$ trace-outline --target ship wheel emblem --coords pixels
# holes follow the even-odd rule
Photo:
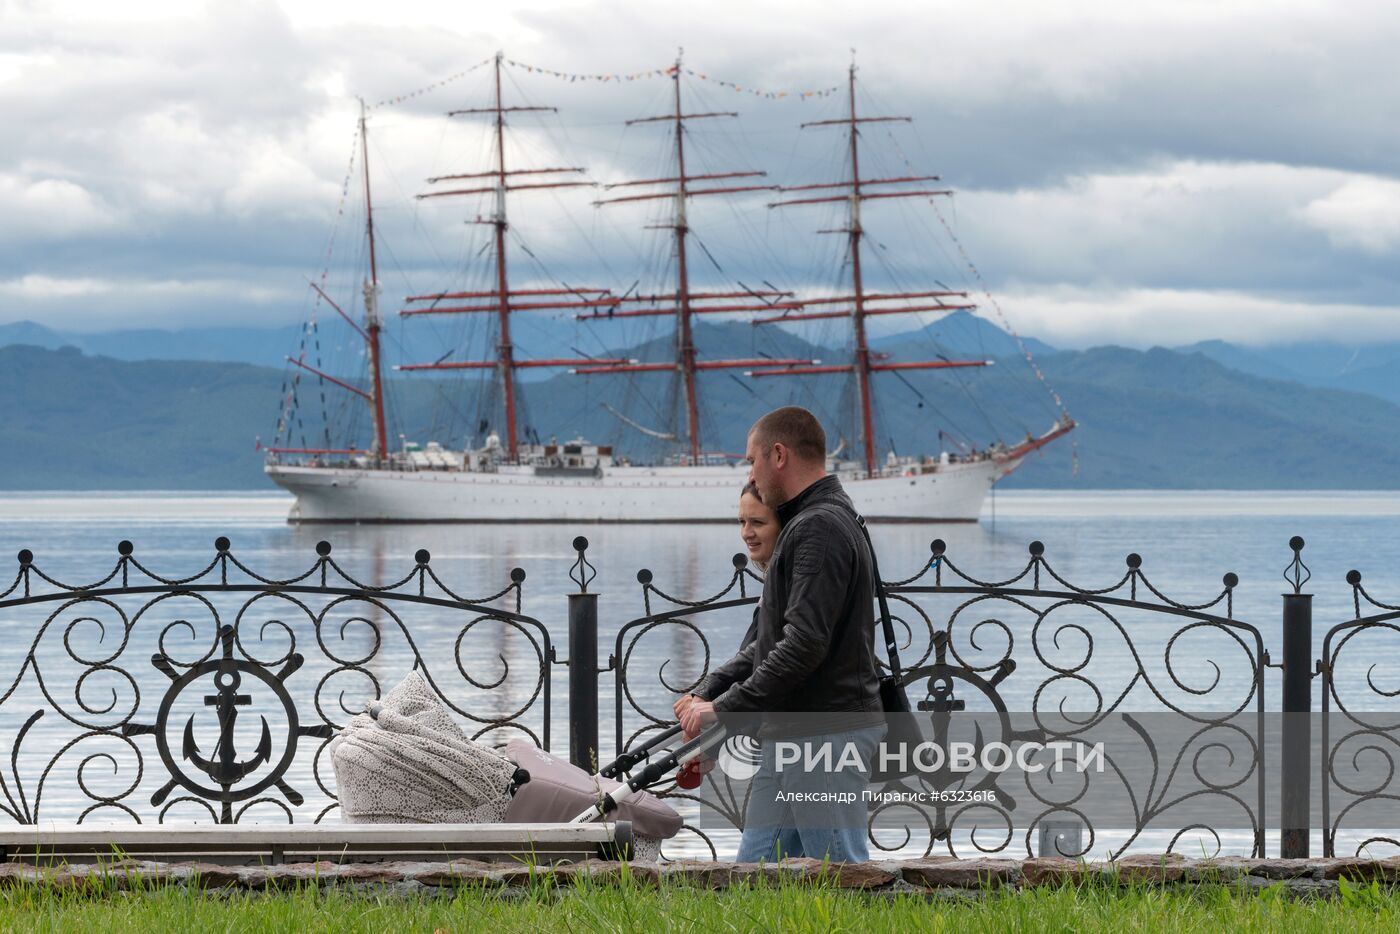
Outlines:
[[[165,654],[152,655],[152,665],[172,680],[158,708],[155,724],[125,724],[124,736],[155,734],[159,754],[172,779],[151,795],[151,805],[160,806],[177,786],[221,806],[220,823],[233,823],[233,802],[250,799],[275,786],[292,805],[301,805],[305,797],[282,778],[293,762],[300,736],[328,738],[333,734],[330,724],[300,725],[295,704],[283,683],[304,664],[303,655],[290,653],[279,671],[274,672],[259,663],[235,658],[233,627],[220,628],[221,655],[180,672]],[[276,698],[286,730],[280,757],[274,758],[273,731],[266,715],[258,714],[261,727],[256,745],[248,751],[239,751],[236,728],[241,712],[254,704],[253,694],[240,692],[250,684],[264,687]],[[215,710],[219,733],[207,755],[196,736],[196,714],[191,714],[185,722],[179,760],[175,758],[167,732],[176,701],[188,690],[203,690],[202,705]]]
[[[957,696],[956,686],[962,684],[973,697],[980,696],[976,712],[965,715],[974,730],[973,747],[980,752],[991,741],[1010,744],[1029,741],[1044,742],[1047,737],[1040,729],[1017,729],[997,688],[1017,668],[1014,659],[1004,658],[990,671],[977,670],[949,660],[949,638],[947,632],[936,632],[933,637],[934,663],[903,671],[901,681],[908,689],[921,679],[925,681],[926,696],[915,703],[915,710],[928,715],[922,728],[927,741],[946,750],[952,738],[955,714],[967,711],[967,699]],[[1011,812],[1018,807],[1015,798],[998,783],[999,775],[988,773],[963,790],[993,792],[997,805]],[[963,779],[946,762],[933,772],[922,773],[921,781],[940,790],[960,786]],[[950,831],[947,819],[948,805],[940,804],[935,807],[937,817],[933,839],[945,839]],[[894,781],[891,785],[909,787],[904,781]],[[989,737],[985,727],[995,734]]]

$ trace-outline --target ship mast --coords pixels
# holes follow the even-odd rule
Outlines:
[[[497,164],[496,169],[495,212],[490,222],[494,230],[496,277],[498,301],[497,309],[499,333],[497,370],[503,391],[508,442],[508,457],[512,462],[518,460],[518,444],[514,392],[514,355],[510,335],[510,310],[505,239],[507,227],[506,208],[506,169],[504,149],[504,114],[501,91],[501,55],[498,51],[495,61],[494,74],[494,138]]]
[[[512,464],[519,461],[519,437],[515,388],[515,370],[533,367],[572,367],[601,363],[624,363],[624,360],[571,359],[519,360],[510,335],[510,316],[513,312],[616,306],[616,301],[606,289],[580,289],[572,288],[511,290],[509,283],[506,246],[508,193],[516,191],[593,186],[591,181],[549,181],[518,183],[511,180],[518,176],[584,172],[578,167],[557,168],[509,169],[505,154],[506,114],[529,112],[555,112],[557,108],[534,106],[504,106],[502,91],[503,53],[497,52],[494,63],[493,104],[489,107],[449,111],[449,116],[470,115],[491,115],[495,166],[490,171],[441,176],[428,179],[429,184],[460,180],[491,180],[491,186],[435,191],[415,196],[419,199],[465,195],[494,194],[494,210],[490,219],[477,219],[475,223],[493,226],[495,287],[492,291],[443,292],[407,297],[406,302],[418,305],[399,312],[404,316],[477,313],[496,314],[499,332],[494,361],[440,361],[428,364],[407,364],[398,368],[405,371],[471,369],[494,369],[502,389],[505,412],[507,457]],[[468,305],[441,305],[442,301],[457,299],[475,300]]]
[[[619,297],[618,301],[650,304],[675,302],[672,308],[647,308],[578,314],[580,320],[670,315],[676,317],[676,354],[674,363],[629,363],[578,368],[575,373],[586,374],[654,372],[675,369],[682,380],[685,400],[688,449],[690,464],[699,464],[703,455],[696,376],[702,370],[774,365],[810,365],[819,361],[809,360],[743,359],[698,361],[693,332],[694,314],[792,310],[803,306],[791,300],[793,293],[774,290],[749,290],[729,292],[694,292],[690,285],[687,238],[690,232],[687,217],[688,200],[693,197],[775,189],[773,185],[746,185],[692,188],[692,181],[764,177],[766,172],[750,171],[692,174],[687,169],[685,154],[686,122],[690,120],[739,116],[734,112],[684,112],[681,90],[682,59],[678,56],[670,72],[673,80],[673,113],[626,121],[628,126],[643,124],[670,124],[675,134],[676,173],[675,177],[629,181],[605,186],[609,189],[638,186],[674,185],[671,190],[658,193],[607,198],[594,202],[599,205],[652,200],[672,199],[675,205],[671,223],[657,226],[671,229],[676,260],[676,288],[675,293]],[[723,304],[708,304],[717,299]]]
[[[938,181],[938,176],[915,176],[869,179],[861,177],[859,161],[860,124],[887,122],[912,122],[908,116],[858,116],[855,96],[856,68],[852,63],[848,73],[848,112],[845,117],[802,124],[803,128],[825,126],[848,126],[850,177],[840,182],[783,187],[783,192],[838,189],[847,189],[844,193],[774,202],[768,207],[844,202],[848,205],[846,226],[818,232],[846,234],[852,279],[851,294],[807,300],[802,305],[849,305],[841,310],[804,312],[754,320],[753,324],[769,324],[828,318],[850,317],[854,335],[854,358],[849,365],[791,367],[751,371],[749,375],[757,377],[838,373],[853,373],[858,387],[866,476],[878,475],[871,375],[877,372],[916,369],[934,369],[991,365],[991,361],[926,361],[887,363],[871,352],[867,342],[866,319],[873,315],[972,310],[976,305],[950,302],[946,299],[967,299],[967,293],[945,290],[912,292],[868,293],[863,279],[861,245],[864,234],[861,218],[861,203],[866,200],[915,197],[922,198],[952,194],[949,190],[907,189],[869,191],[869,187]],[[903,304],[910,300],[926,300],[918,304]]]
[[[674,127],[678,173],[676,200],[673,224],[677,262],[677,358],[683,376],[687,411],[687,436],[689,440],[691,464],[698,463],[700,458],[699,408],[696,393],[695,350],[692,329],[686,238],[688,231],[686,216],[688,180],[685,163],[684,140],[684,116],[681,104],[680,59],[678,56],[673,77],[674,101]]]
[[[378,306],[379,285],[368,157],[367,126],[364,103],[361,99],[360,126],[366,212],[366,226],[370,266],[370,280],[364,287],[366,315],[366,340],[371,381],[371,405],[373,410],[375,435],[373,456],[377,462],[388,458],[385,424],[380,335],[381,323]]]
[[[363,286],[366,317],[363,328],[320,286],[311,281],[311,288],[359,334],[366,344],[370,387],[368,392],[306,363],[304,359],[287,356],[287,361],[299,368],[305,370],[338,387],[363,398],[370,407],[374,423],[374,442],[369,452],[354,448],[305,448],[277,447],[269,448],[270,453],[333,454],[370,454],[377,465],[388,458],[385,424],[380,335],[381,323],[378,307],[379,283],[378,277],[368,154],[366,107],[362,99],[360,105],[359,129],[363,169],[366,227],[370,265],[370,276]]]

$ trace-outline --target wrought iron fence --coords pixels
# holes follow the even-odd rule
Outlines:
[[[587,539],[577,537],[567,605],[568,659],[558,660],[550,625],[521,611],[525,571],[515,568],[501,591],[469,599],[441,581],[425,550],[396,581],[366,583],[338,564],[324,541],[310,566],[293,577],[266,576],[244,564],[221,536],[206,566],[187,577],[162,576],[137,558],[131,542],[119,543],[115,564],[91,583],[71,584],[45,573],[30,550],[20,551],[14,579],[0,590],[0,623],[10,635],[0,665],[0,759],[0,811],[17,824],[120,816],[134,820],[323,820],[337,808],[325,747],[338,728],[410,670],[419,670],[472,735],[488,740],[515,731],[549,748],[552,721],[566,714],[571,760],[590,767],[598,762],[600,725],[619,751],[674,723],[669,699],[694,688],[737,645],[714,637],[714,621],[727,618],[730,633],[741,632],[759,599],[763,579],[734,554],[722,586],[698,599],[664,590],[649,569],[637,573],[642,614],[608,634],[612,651],[600,666],[597,593]],[[1070,855],[1206,844],[1265,855],[1267,828],[1278,828],[1281,855],[1306,855],[1311,831],[1320,829],[1324,854],[1400,848],[1394,763],[1400,743],[1400,684],[1385,660],[1400,657],[1400,606],[1381,602],[1348,573],[1355,616],[1326,630],[1316,657],[1302,539],[1291,540],[1277,662],[1269,654],[1273,620],[1237,618],[1235,573],[1194,602],[1167,595],[1135,555],[1098,587],[1069,580],[1034,541],[1023,566],[1001,578],[977,577],[936,539],[902,578],[884,582],[902,644],[904,684],[925,722],[946,731],[952,711],[983,715],[984,741],[1068,740],[1116,722],[1141,748],[1075,788],[1049,788],[1023,775],[925,773],[889,780],[887,787],[988,790],[992,799],[913,812],[896,803],[871,806],[870,831],[875,849],[895,853],[1032,854],[1051,846]],[[686,814],[687,840],[715,856],[743,821],[748,783],[718,769],[702,789],[660,788]],[[1106,828],[1090,801],[1107,785],[1129,803],[1129,817]],[[1145,717],[1167,712],[1189,727],[1173,745]],[[556,665],[568,666],[568,700],[555,712],[551,674]],[[1229,818],[1204,825],[1190,813],[1205,798]],[[612,710],[600,717],[601,674],[611,674]],[[1321,729],[1312,727],[1313,675],[1320,675]],[[1281,670],[1278,701],[1265,696],[1268,670]]]
[[[94,814],[138,820],[205,815],[223,823],[237,822],[253,808],[273,808],[291,822],[298,811],[320,821],[337,807],[325,749],[335,731],[411,669],[418,670],[477,737],[518,730],[548,748],[551,722],[550,666],[555,656],[548,627],[520,611],[524,570],[514,568],[503,590],[471,599],[455,593],[433,572],[428,551],[418,550],[412,569],[391,584],[365,584],[335,561],[330,543],[319,542],[313,565],[294,577],[270,578],[244,564],[221,536],[207,565],[188,577],[165,577],[141,562],[129,540],[119,543],[116,564],[98,580],[83,584],[66,583],[44,572],[29,550],[20,551],[15,579],[0,592],[0,616],[13,648],[0,654],[8,673],[0,702],[0,732],[9,748],[10,773],[0,775],[0,809],[15,822],[33,824],[42,818],[80,821]],[[494,653],[478,644],[487,628],[498,629]],[[429,635],[435,644],[426,652],[418,642]]]
[[[1142,738],[1141,760],[1152,764],[1144,788],[1142,771],[1111,760],[1104,781],[1115,781],[1134,810],[1129,824],[1110,847],[1118,854],[1158,827],[1171,829],[1161,848],[1170,850],[1193,828],[1221,843],[1217,830],[1173,821],[1173,810],[1208,793],[1230,802],[1254,854],[1263,855],[1266,813],[1265,777],[1264,674],[1268,658],[1260,628],[1233,617],[1235,573],[1224,574],[1219,592],[1197,604],[1173,600],[1152,583],[1137,554],[1128,554],[1122,575],[1103,587],[1074,585],[1049,564],[1042,543],[1031,542],[1027,564],[999,581],[976,578],[954,562],[940,539],[912,575],[884,583],[902,639],[903,681],[916,707],[945,738],[949,712],[960,711],[991,713],[978,722],[999,734],[982,736],[982,742],[1071,741],[1119,717]],[[1067,821],[1087,831],[1064,855],[1102,852],[1091,814],[1076,806],[1096,791],[1087,783],[1067,796],[1029,780],[1014,790],[985,769],[956,777],[945,769],[889,782],[887,791],[991,790],[996,800],[921,809],[899,803],[876,805],[870,812],[870,834],[875,847],[889,852],[958,855],[1036,853],[1033,837],[1044,829],[1062,829]],[[695,688],[726,653],[715,657],[699,619],[705,614],[747,608],[758,601],[745,590],[752,575],[743,555],[735,555],[730,580],[720,592],[701,600],[684,600],[659,589],[648,569],[638,573],[645,613],[620,628],[614,652],[616,739],[619,748],[674,723],[669,711],[650,708],[636,699],[638,676],[658,680],[671,695]],[[666,787],[662,794],[711,819],[710,828],[741,824],[748,784],[721,768],[711,773],[702,792]],[[667,677],[673,652],[641,653],[642,641],[667,629],[683,634],[703,650],[703,663],[684,678]],[[1161,749],[1133,714],[1156,710],[1172,712],[1193,724],[1188,736],[1172,750]],[[1226,733],[1234,756],[1218,774],[1208,774],[1201,753],[1222,746]],[[711,835],[692,821],[687,826],[715,851]],[[1184,772],[1191,777],[1189,790],[1173,791]],[[917,829],[898,819],[900,811],[924,825]]]
[[[1352,590],[1354,618],[1331,627],[1325,634],[1317,670],[1322,679],[1320,764],[1321,820],[1324,856],[1337,856],[1340,840],[1350,844],[1348,855],[1393,855],[1400,850],[1400,829],[1394,815],[1400,802],[1400,785],[1396,773],[1396,760],[1400,750],[1400,710],[1394,702],[1400,695],[1400,679],[1395,662],[1400,659],[1400,606],[1379,601],[1363,585],[1361,573],[1353,568],[1345,577]]]
[[[653,677],[671,697],[695,690],[709,672],[714,657],[708,636],[696,622],[697,617],[718,612],[743,611],[757,604],[759,597],[748,593],[752,584],[762,585],[762,578],[749,569],[747,556],[737,552],[732,559],[732,572],[726,585],[708,597],[690,600],[670,595],[653,584],[654,574],[646,568],[637,572],[645,614],[620,626],[609,663],[614,675],[614,748],[623,750],[676,723],[669,705],[662,710],[647,704],[634,690],[636,670],[646,668],[645,678]],[[653,791],[676,804],[690,803],[692,813],[704,810],[717,814],[731,827],[741,826],[747,801],[747,787],[730,779],[726,772],[712,772],[706,780],[709,794],[703,795],[678,787],[673,779]],[[692,643],[699,651],[698,668],[677,678],[668,676],[667,669],[677,658],[676,645],[658,652],[646,652],[646,642],[664,633]],[[714,859],[719,854],[710,834],[705,833],[690,814],[682,832],[696,836]],[[653,613],[654,598],[663,609]]]

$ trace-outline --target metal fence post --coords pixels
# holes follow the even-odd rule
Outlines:
[[[1304,858],[1309,855],[1311,787],[1311,728],[1313,660],[1312,629],[1312,595],[1301,591],[1311,574],[1300,558],[1305,541],[1296,535],[1289,543],[1295,558],[1285,572],[1285,578],[1292,586],[1294,592],[1283,594],[1282,673],[1282,711],[1280,821],[1280,858]]]
[[[598,593],[588,593],[588,585],[596,574],[596,569],[586,560],[587,539],[581,535],[572,541],[578,557],[570,572],[570,577],[579,586],[579,591],[568,595],[569,739],[569,755],[571,763],[591,773],[596,772],[598,765],[599,686],[598,649]]]

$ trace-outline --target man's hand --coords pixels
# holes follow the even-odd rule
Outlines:
[[[700,733],[703,728],[717,721],[717,719],[712,702],[695,697],[690,702],[683,711],[678,711],[679,720],[687,738],[692,738]]]
[[[673,706],[673,711],[677,718],[678,722],[682,722],[683,734],[683,741],[687,742],[694,738],[696,735],[683,727],[686,713],[694,702],[701,700],[697,695],[691,694],[685,694],[678,699]]]

